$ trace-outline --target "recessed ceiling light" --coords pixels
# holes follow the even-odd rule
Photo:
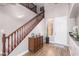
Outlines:
[[[23,15],[20,15],[16,17],[20,18],[23,18],[25,16]]]

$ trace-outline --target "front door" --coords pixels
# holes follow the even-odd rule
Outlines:
[[[66,45],[67,43],[67,17],[58,17],[54,19],[54,37],[55,43],[63,44]]]

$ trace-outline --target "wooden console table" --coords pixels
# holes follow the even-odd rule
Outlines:
[[[29,40],[28,47],[30,52],[35,52],[39,50],[39,49],[43,47],[43,36],[38,36],[40,37],[29,37],[29,38],[28,42]]]

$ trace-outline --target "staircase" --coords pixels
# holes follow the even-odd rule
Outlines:
[[[19,28],[17,29],[13,32],[7,36],[6,35],[5,33],[3,34],[2,39],[2,55],[5,56],[9,55],[17,46],[21,43],[24,39],[34,28],[35,26],[36,28],[36,26],[44,17],[44,12],[42,12],[37,15],[32,19],[23,25]]]
[[[37,6],[32,3],[18,3],[25,7],[36,13],[37,13]]]

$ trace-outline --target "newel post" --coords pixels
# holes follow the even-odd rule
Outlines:
[[[4,33],[2,36],[2,55],[5,56],[6,56],[6,38]]]

